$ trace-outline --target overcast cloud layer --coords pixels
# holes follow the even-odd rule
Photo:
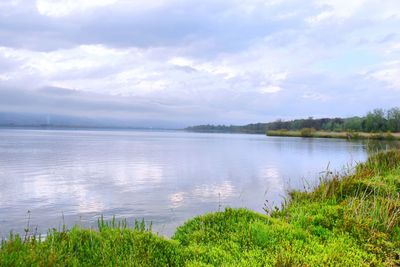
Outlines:
[[[367,111],[376,107],[389,108],[400,104],[400,1],[396,0],[286,0],[249,0],[245,1],[191,0],[79,0],[0,0],[0,112],[16,112],[34,114],[52,114],[125,120],[136,126],[165,126],[178,127],[202,123],[243,124],[309,116],[321,117],[362,115]]]

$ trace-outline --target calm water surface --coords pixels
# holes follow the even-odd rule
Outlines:
[[[340,171],[345,165],[364,160],[367,155],[363,143],[332,139],[311,139],[276,137],[268,137],[261,135],[207,134],[176,132],[39,130],[2,130],[0,132],[0,236],[7,236],[10,231],[21,232],[26,227],[30,210],[30,226],[43,232],[52,227],[58,228],[63,224],[72,225],[95,226],[98,216],[126,218],[130,221],[143,218],[152,223],[155,231],[164,235],[171,235],[176,227],[192,216],[221,209],[227,206],[249,208],[261,212],[265,202],[278,205],[289,188],[303,188],[304,184],[313,184],[327,167]]]

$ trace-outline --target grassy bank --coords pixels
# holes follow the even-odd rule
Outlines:
[[[354,132],[343,132],[321,131],[316,131],[309,128],[305,128],[305,129],[298,131],[279,130],[275,130],[267,131],[267,136],[273,136],[296,137],[302,137],[325,138],[337,138],[353,140],[361,139],[380,140],[400,140],[400,133],[376,133]]]
[[[30,236],[23,238],[17,235],[2,243],[0,250],[0,266],[185,266],[375,266],[397,266],[400,262],[400,151],[392,151],[371,156],[366,163],[357,166],[354,174],[343,177],[332,175],[328,178],[322,180],[319,186],[307,192],[290,192],[291,199],[282,209],[266,210],[266,215],[243,209],[227,209],[223,212],[216,212],[193,218],[177,229],[175,234],[170,240],[153,234],[142,222],[129,227],[124,223],[108,222],[100,221],[98,230],[76,228],[60,231],[51,230],[44,241],[38,237]]]

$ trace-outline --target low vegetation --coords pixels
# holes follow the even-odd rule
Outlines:
[[[328,138],[338,138],[352,140],[362,139],[377,140],[400,140],[400,133],[393,133],[389,132],[381,133],[376,133],[354,132],[343,132],[321,131],[317,131],[313,128],[305,128],[298,131],[292,131],[283,129],[281,130],[273,130],[267,131],[267,136],[275,136],[298,137],[305,137]]]
[[[114,220],[110,222],[99,221],[98,230],[75,228],[61,231],[51,230],[44,240],[37,236],[28,236],[11,235],[8,240],[2,242],[0,250],[0,266],[203,266],[398,266],[400,262],[400,151],[391,151],[371,156],[365,163],[358,165],[352,173],[345,176],[336,175],[328,172],[317,187],[302,191],[294,191],[290,193],[290,199],[281,209],[265,207],[266,215],[243,209],[234,209],[228,208],[222,212],[216,212],[193,218],[177,229],[173,237],[169,239],[155,235],[141,221],[129,228],[125,222],[118,223]]]

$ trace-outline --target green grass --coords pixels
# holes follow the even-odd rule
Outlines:
[[[376,133],[354,132],[343,132],[321,131],[316,131],[311,128],[306,128],[299,131],[277,130],[270,130],[266,132],[267,136],[273,136],[296,137],[302,137],[325,138],[337,138],[354,140],[358,139],[381,140],[400,140],[400,133],[389,133],[391,132],[383,133]]]
[[[367,162],[358,165],[353,174],[345,176],[332,175],[321,180],[320,184],[307,192],[296,191],[290,192],[290,201],[281,209],[268,210],[267,214],[261,214],[249,210],[228,208],[224,211],[207,214],[193,218],[178,228],[170,240],[152,233],[143,223],[138,222],[131,228],[123,221],[118,223],[114,220],[108,223],[100,219],[98,230],[75,228],[61,231],[51,230],[44,241],[32,235],[24,238],[17,235],[11,236],[7,241],[3,241],[0,250],[0,266],[399,266],[400,259],[400,151],[391,151],[370,157]]]

